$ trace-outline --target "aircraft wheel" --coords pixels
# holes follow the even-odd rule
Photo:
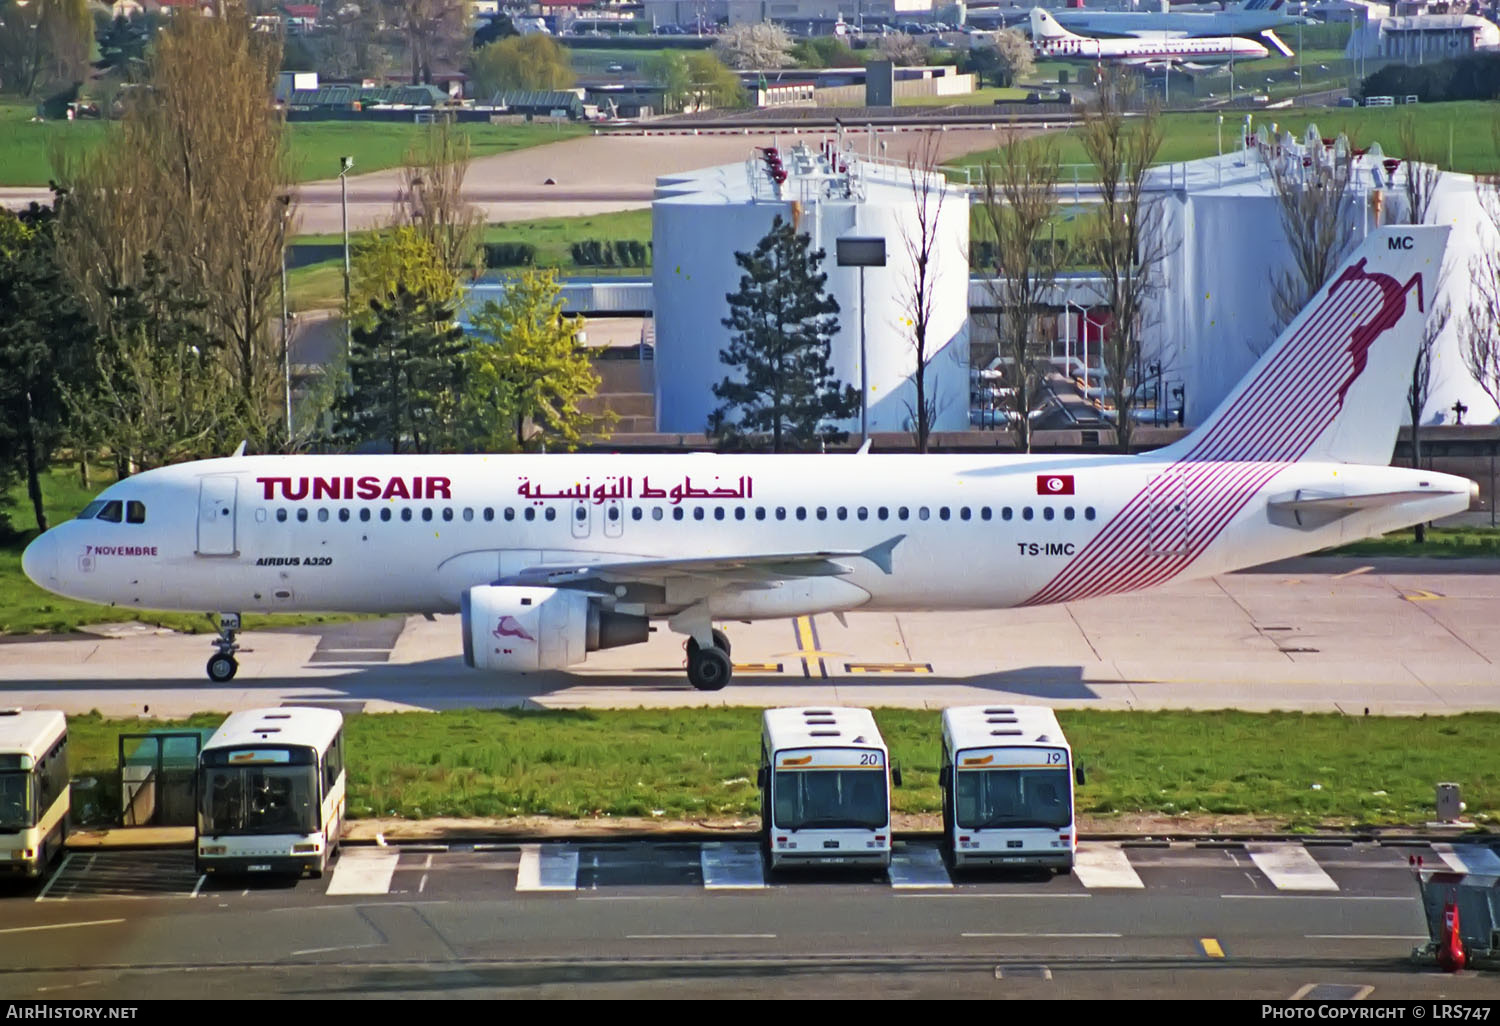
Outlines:
[[[727,655],[732,655],[732,646],[728,635],[722,630],[715,628],[712,632],[715,647],[720,649]]]
[[[732,675],[732,663],[727,653],[717,648],[690,650],[688,664],[688,677],[690,682],[696,689],[704,691],[717,691],[726,686]]]
[[[232,656],[223,654],[216,654],[207,662],[207,674],[212,681],[222,683],[233,679],[237,672],[238,666],[237,661]]]

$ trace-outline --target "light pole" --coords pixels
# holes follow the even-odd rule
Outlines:
[[[886,265],[886,241],[884,237],[863,237],[853,236],[836,239],[837,265],[859,267],[860,351],[860,430],[862,447],[868,439],[868,377],[865,334],[864,272],[866,267],[882,267]]]
[[[346,359],[350,356],[352,349],[352,312],[350,308],[350,264],[349,235],[347,213],[347,187],[346,176],[354,164],[354,157],[343,155],[340,159],[341,208],[343,239],[344,283],[344,310],[346,345]]]
[[[282,195],[278,197],[281,206],[281,211],[279,231],[280,249],[281,325],[283,355],[284,394],[287,437],[289,449],[293,435],[292,402],[291,404],[287,280],[286,251],[286,230],[290,212],[291,195]]]

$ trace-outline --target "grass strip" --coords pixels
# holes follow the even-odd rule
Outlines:
[[[1286,830],[1420,824],[1431,818],[1436,781],[1458,781],[1473,821],[1492,826],[1500,812],[1500,765],[1492,758],[1500,713],[1414,718],[1353,717],[1330,714],[1218,712],[1111,712],[1062,710],[1057,714],[1089,779],[1077,792],[1078,813],[1095,817],[1149,814],[1173,816],[1248,815],[1280,822]],[[677,710],[477,710],[348,716],[349,815],[409,818],[545,815],[569,819],[622,816],[688,820],[706,817],[757,817],[760,805],[755,780],[760,738],[760,711],[752,708]],[[878,709],[875,716],[906,781],[892,796],[900,813],[937,813],[940,717],[937,711]],[[70,719],[74,776],[107,776],[115,770],[117,733],[169,727],[157,720],[108,720],[92,715]],[[186,724],[215,726],[221,717],[198,716]]]

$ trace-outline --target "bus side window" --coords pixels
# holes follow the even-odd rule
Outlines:
[[[343,769],[342,752],[342,733],[341,730],[329,746],[325,759],[325,774],[324,791],[325,795],[332,791]]]

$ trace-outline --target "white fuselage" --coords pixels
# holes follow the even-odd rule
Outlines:
[[[837,558],[847,572],[786,581],[774,587],[727,590],[709,599],[715,618],[757,619],[839,609],[924,610],[998,608],[1108,594],[1250,566],[1461,511],[1469,505],[1469,481],[1430,472],[1321,463],[1182,465],[1146,456],[732,456],[726,455],[422,456],[231,457],[149,471],[112,486],[99,498],[144,502],[143,523],[76,520],[52,529],[26,552],[26,572],[46,588],[75,598],[130,607],[177,610],[455,612],[466,589],[509,577],[531,566],[662,558],[861,551],[896,537],[889,575],[864,558]],[[1413,492],[1419,497],[1312,526],[1273,515],[1268,501],[1298,493]],[[669,580],[660,594],[618,607],[636,615],[666,616],[702,598],[691,576]],[[1131,537],[1113,554],[1099,551],[1079,582],[1063,572],[1115,520]],[[1072,494],[1042,493],[1054,478]]]

